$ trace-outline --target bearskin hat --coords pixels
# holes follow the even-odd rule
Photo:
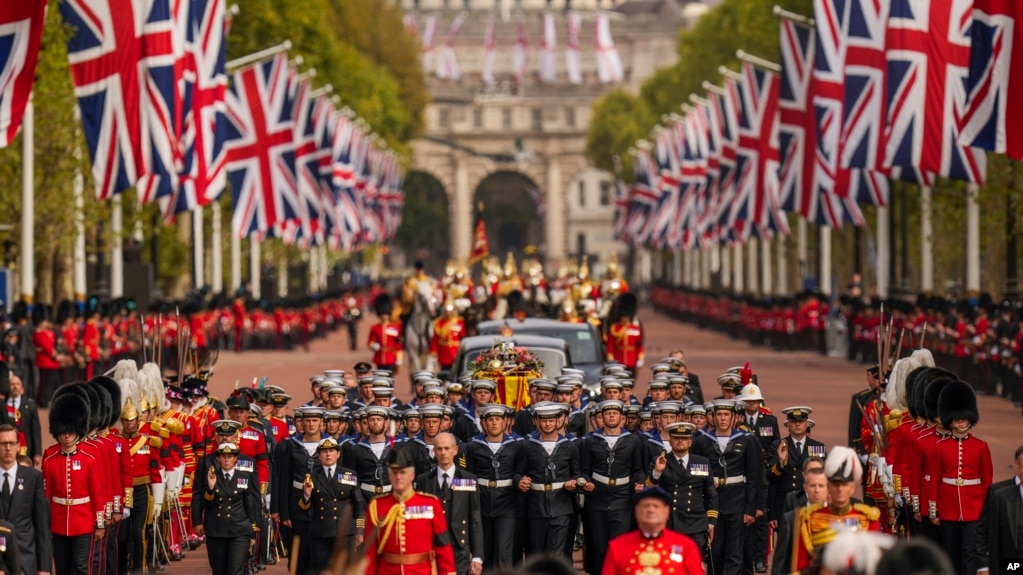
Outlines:
[[[907,409],[912,418],[917,419],[922,413],[922,409],[918,406],[917,389],[924,385],[924,378],[926,371],[931,368],[926,367],[919,367],[910,372],[905,381],[905,401]]]
[[[507,294],[506,298],[507,302],[508,313],[513,314],[519,311],[525,311],[525,299],[522,293],[516,289]]]
[[[977,424],[979,417],[976,395],[971,385],[961,381],[952,381],[943,388],[938,399],[938,411],[942,426],[949,430],[953,420],[962,419],[968,420],[972,426]]]
[[[941,377],[932,381],[927,387],[924,398],[925,416],[929,421],[938,420],[940,416],[938,409],[939,397],[946,386],[955,381],[955,379],[950,377]]]
[[[389,316],[392,310],[392,301],[391,296],[385,293],[380,293],[373,301],[373,308],[376,314],[382,317]]]
[[[99,397],[95,390],[90,386],[83,382],[75,382],[59,387],[54,393],[54,399],[66,395],[75,395],[82,398],[89,407],[89,418],[87,422],[87,429],[91,430],[99,428],[101,424],[99,415],[95,407],[99,402]]]
[[[118,422],[122,405],[121,389],[117,382],[109,377],[105,376],[98,376],[89,381],[97,392],[101,400],[103,406],[102,413],[107,417],[102,423],[102,427],[110,427]],[[102,392],[105,391],[106,395]]]
[[[638,300],[635,294],[629,292],[621,294],[618,298],[618,305],[619,317],[630,317],[636,314],[638,307]]]
[[[106,427],[112,411],[114,411],[109,392],[103,386],[87,382],[88,389],[91,389],[96,398],[96,402],[91,404],[92,413],[94,417],[92,419],[98,421],[92,429],[101,429]]]
[[[49,418],[49,431],[55,439],[62,433],[73,433],[85,438],[89,430],[90,414],[89,404],[83,395],[76,392],[66,392],[58,396],[57,393],[51,403]],[[66,385],[64,388],[79,387],[75,385]]]

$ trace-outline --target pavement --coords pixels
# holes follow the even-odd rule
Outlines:
[[[780,352],[762,347],[755,347],[694,325],[679,323],[648,308],[642,308],[639,315],[644,327],[648,362],[667,356],[673,349],[682,349],[691,372],[699,374],[705,398],[710,399],[720,394],[715,377],[730,367],[749,362],[757,376],[767,405],[777,413],[786,406],[805,405],[813,408],[812,419],[817,423],[811,435],[829,446],[847,443],[848,418],[851,395],[866,386],[865,366],[844,360],[807,352]],[[370,361],[371,353],[363,346],[369,324],[363,322],[359,337],[359,349],[351,352],[346,331],[338,330],[326,338],[314,341],[305,349],[278,351],[221,352],[210,387],[213,395],[224,398],[236,387],[249,385],[263,376],[269,377],[267,383],[281,386],[294,397],[292,406],[300,405],[310,397],[309,377],[329,369],[350,369],[357,361]],[[999,397],[979,396],[978,401],[981,417],[975,432],[991,447],[995,482],[1011,477],[1013,453],[1023,442],[1020,432],[1020,410]],[[209,569],[204,546],[165,568],[167,573],[205,572]],[[406,373],[399,375],[398,394],[402,400],[411,398],[411,388]],[[48,434],[48,410],[41,410],[44,441],[49,445],[54,441]],[[641,396],[646,394],[647,373],[637,380],[636,393]],[[279,564],[264,571],[269,575],[285,575],[286,567]]]

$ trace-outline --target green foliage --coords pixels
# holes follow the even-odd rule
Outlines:
[[[423,172],[413,171],[407,175],[404,183],[405,201],[402,221],[393,244],[405,250],[407,254],[412,254],[421,249],[431,250],[430,257],[437,258],[446,258],[448,254],[446,248],[449,242],[447,227],[439,224],[448,221],[448,200],[442,184],[434,177]]]
[[[626,151],[639,140],[646,137],[650,124],[646,103],[640,99],[624,90],[616,90],[609,93],[595,103],[593,118],[590,124],[585,152],[587,156],[599,169],[615,172],[614,157],[619,156],[623,175],[628,180],[632,180],[632,160]]]

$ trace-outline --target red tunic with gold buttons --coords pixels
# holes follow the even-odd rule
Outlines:
[[[371,500],[366,509],[367,528],[377,531],[366,539],[375,543],[367,547],[367,575],[453,575],[456,571],[450,535],[442,504],[436,496],[413,491],[404,502],[400,501],[397,494],[386,494]],[[435,553],[436,571],[432,571],[429,555],[431,551]]]
[[[50,502],[51,528],[52,534],[71,537],[92,533],[96,528],[98,522],[105,522],[105,502],[101,494],[107,490],[102,483],[104,475],[100,470],[104,465],[90,453],[80,448],[70,453],[62,452],[59,445],[52,445],[45,451],[42,466],[46,497]]]
[[[116,464],[115,470],[120,481],[114,481],[115,487],[119,485],[120,491],[115,502],[115,509],[131,505],[133,489],[133,478],[132,459],[130,453],[130,448],[127,441],[114,430],[112,430],[102,437],[112,445]]]
[[[926,513],[931,518],[937,518],[943,521],[965,522],[978,520],[993,474],[990,450],[987,443],[971,434],[961,438],[950,435],[938,441],[933,456],[928,461],[928,472],[932,478],[924,495],[927,502]]]
[[[254,428],[247,423],[240,431],[240,438],[238,447],[241,454],[256,461],[256,472],[260,483],[261,493],[265,494],[264,488],[268,483],[270,477],[269,468],[269,455],[267,452],[265,439],[263,433],[259,430]]]
[[[601,575],[644,575],[648,573],[658,573],[662,575],[704,575],[701,551],[690,538],[680,533],[666,529],[650,539],[639,530],[619,535],[609,543]]]
[[[465,323],[461,318],[456,316],[451,318],[443,317],[436,320],[434,324],[434,334],[431,342],[430,353],[437,355],[437,361],[442,368],[449,368],[453,365],[459,349],[460,343],[466,334]]]
[[[644,354],[643,329],[638,323],[626,320],[612,325],[609,329],[607,348],[607,354],[608,358],[624,365],[631,370],[635,368]]]
[[[161,438],[140,433],[133,437],[120,437],[127,442],[129,455],[132,463],[132,482],[133,486],[149,484],[157,484],[162,483],[160,457]]]
[[[379,349],[374,351],[373,359],[374,365],[393,365],[397,363],[398,355],[402,350],[401,341],[401,324],[389,320],[385,320],[371,327],[367,340],[368,346],[372,348],[373,343],[379,344]]]

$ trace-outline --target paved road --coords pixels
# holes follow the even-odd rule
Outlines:
[[[865,385],[865,366],[806,352],[777,352],[760,347],[753,347],[720,334],[677,322],[646,308],[639,313],[646,331],[648,359],[655,361],[677,347],[684,350],[690,370],[701,375],[705,398],[718,396],[715,377],[728,368],[749,361],[758,378],[768,405],[777,411],[789,405],[807,405],[815,409],[812,418],[818,423],[812,434],[827,445],[845,444],[850,396]],[[349,351],[347,335],[337,331],[329,338],[313,342],[308,349],[289,352],[264,352],[222,353],[210,388],[214,395],[225,398],[236,385],[250,385],[254,377],[269,376],[268,382],[283,387],[295,398],[293,406],[304,402],[309,396],[309,376],[334,368],[349,369],[355,362],[371,359],[368,350]],[[978,435],[989,442],[992,451],[996,481],[1011,477],[1012,452],[1023,442],[1020,432],[1020,413],[1008,401],[992,397],[979,397],[981,420],[977,429]],[[170,573],[206,572],[208,568],[204,551],[202,547],[198,552],[189,553],[186,559],[167,568]],[[408,382],[403,378],[398,386],[400,398],[407,399],[410,395]],[[638,378],[637,393],[646,394],[646,376]],[[287,571],[278,565],[267,570],[268,575],[283,575]],[[42,422],[45,438],[52,443],[46,430],[46,414]]]

